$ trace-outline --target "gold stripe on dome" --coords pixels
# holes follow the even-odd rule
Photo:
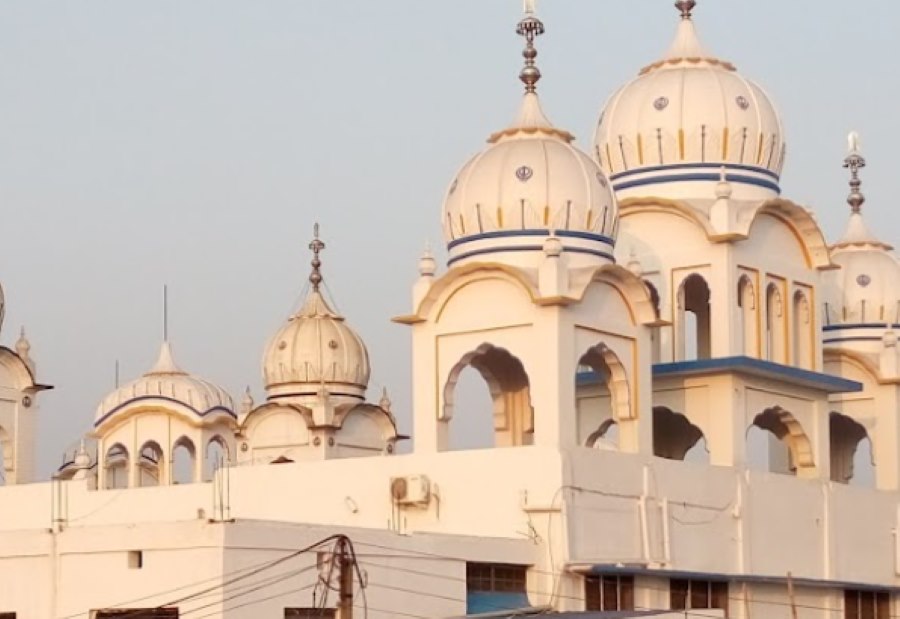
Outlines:
[[[574,136],[569,132],[551,127],[511,127],[493,134],[487,139],[488,143],[497,143],[501,138],[513,136],[520,132],[530,135],[541,133],[542,134],[561,139],[568,143],[574,141]]]
[[[673,66],[684,62],[697,65],[695,64],[705,63],[722,68],[728,71],[736,71],[736,67],[732,63],[711,57],[683,57],[681,58],[674,58],[661,60],[646,66],[640,70],[639,75],[644,75],[667,65]]]

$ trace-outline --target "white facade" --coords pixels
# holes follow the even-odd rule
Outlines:
[[[385,394],[376,404],[365,400],[371,369],[364,341],[320,292],[323,243],[315,236],[308,298],[264,348],[265,401],[241,400],[178,366],[166,341],[152,370],[103,398],[88,436],[51,483],[33,483],[34,420],[41,386],[24,333],[14,350],[0,347],[0,428],[5,484],[0,490],[0,610],[27,619],[90,617],[99,610],[175,608],[185,617],[284,617],[288,608],[336,605],[337,595],[327,591],[330,544],[296,553],[337,533],[352,539],[361,575],[353,602],[371,617],[454,617],[472,610],[504,610],[522,602],[546,610],[654,610],[704,616],[887,619],[900,586],[900,362],[900,264],[890,248],[867,230],[863,221],[858,140],[850,139],[850,219],[845,237],[830,247],[809,210],[779,195],[785,136],[777,110],[762,90],[699,45],[690,0],[681,0],[677,39],[668,53],[614,95],[600,116],[592,157],[574,148],[570,133],[554,126],[538,100],[535,40],[544,26],[530,11],[518,26],[526,41],[522,111],[452,178],[441,215],[450,262],[442,271],[428,253],[421,259],[408,314],[393,319],[411,328],[413,352],[413,453],[395,454],[401,435]],[[467,413],[456,387],[470,368],[481,376],[491,397],[492,449],[454,450],[451,426]],[[523,581],[494,586],[472,573],[521,566]]]

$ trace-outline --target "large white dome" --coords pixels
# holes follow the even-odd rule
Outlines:
[[[615,199],[605,176],[590,156],[574,147],[571,134],[553,127],[542,111],[536,93],[526,93],[518,118],[511,127],[491,136],[488,147],[465,164],[449,187],[443,209],[444,235],[450,254],[450,264],[467,258],[493,256],[531,250],[541,251],[543,239],[554,233],[563,243],[564,250],[595,260],[611,261],[618,219]]]
[[[532,268],[543,258],[543,243],[550,237],[558,238],[570,266],[589,266],[613,262],[613,251],[618,225],[617,205],[607,178],[591,157],[574,146],[572,134],[553,126],[542,110],[536,91],[540,73],[534,62],[537,55],[533,39],[544,32],[543,24],[530,11],[518,25],[517,32],[526,38],[525,65],[520,75],[526,90],[517,118],[510,127],[491,136],[487,147],[467,162],[451,182],[444,202],[442,215],[444,238],[448,248],[450,265],[471,261],[495,261]]]
[[[784,131],[777,109],[762,89],[739,74],[733,65],[707,53],[699,41],[690,11],[694,3],[682,3],[682,16],[674,43],[662,59],[642,69],[639,75],[612,96],[600,116],[594,139],[594,154],[613,184],[619,199],[661,194],[660,186],[665,186],[665,197],[713,199],[723,166],[737,198],[769,198],[780,194],[779,182],[785,155]]]

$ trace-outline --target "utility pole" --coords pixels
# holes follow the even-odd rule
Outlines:
[[[351,554],[349,551],[349,543],[347,539],[343,538],[338,543],[338,551],[340,572],[339,579],[340,579],[338,613],[338,619],[353,619],[353,584],[354,562]]]

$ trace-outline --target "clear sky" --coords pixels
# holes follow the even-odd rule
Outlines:
[[[120,360],[123,381],[150,368],[161,340],[162,285],[170,285],[171,334],[179,363],[239,395],[247,384],[261,400],[260,359],[265,343],[298,302],[308,274],[308,245],[314,220],[322,224],[325,277],[340,309],[368,342],[373,363],[372,399],[387,385],[403,430],[410,431],[409,333],[388,318],[407,312],[418,257],[429,238],[439,250],[441,197],[459,166],[513,116],[519,100],[520,42],[513,32],[521,10],[520,0],[127,0],[0,0],[0,277],[9,306],[0,341],[10,346],[25,323],[42,380],[57,387],[42,397],[38,465],[45,477],[60,463],[63,450],[90,427],[98,400],[113,387],[115,360]],[[887,241],[900,242],[894,199],[900,184],[888,153],[900,140],[900,81],[891,66],[900,56],[900,5],[894,0],[700,0],[694,16],[706,47],[767,89],[782,112],[789,143],[783,195],[815,209],[829,240],[839,235],[846,217],[846,176],[841,167],[848,130],[858,129],[869,165],[863,173],[867,220]],[[668,47],[678,19],[671,0],[542,0],[537,7],[549,30],[539,41],[540,93],[554,123],[575,133],[585,150],[603,102],[615,89]]]

